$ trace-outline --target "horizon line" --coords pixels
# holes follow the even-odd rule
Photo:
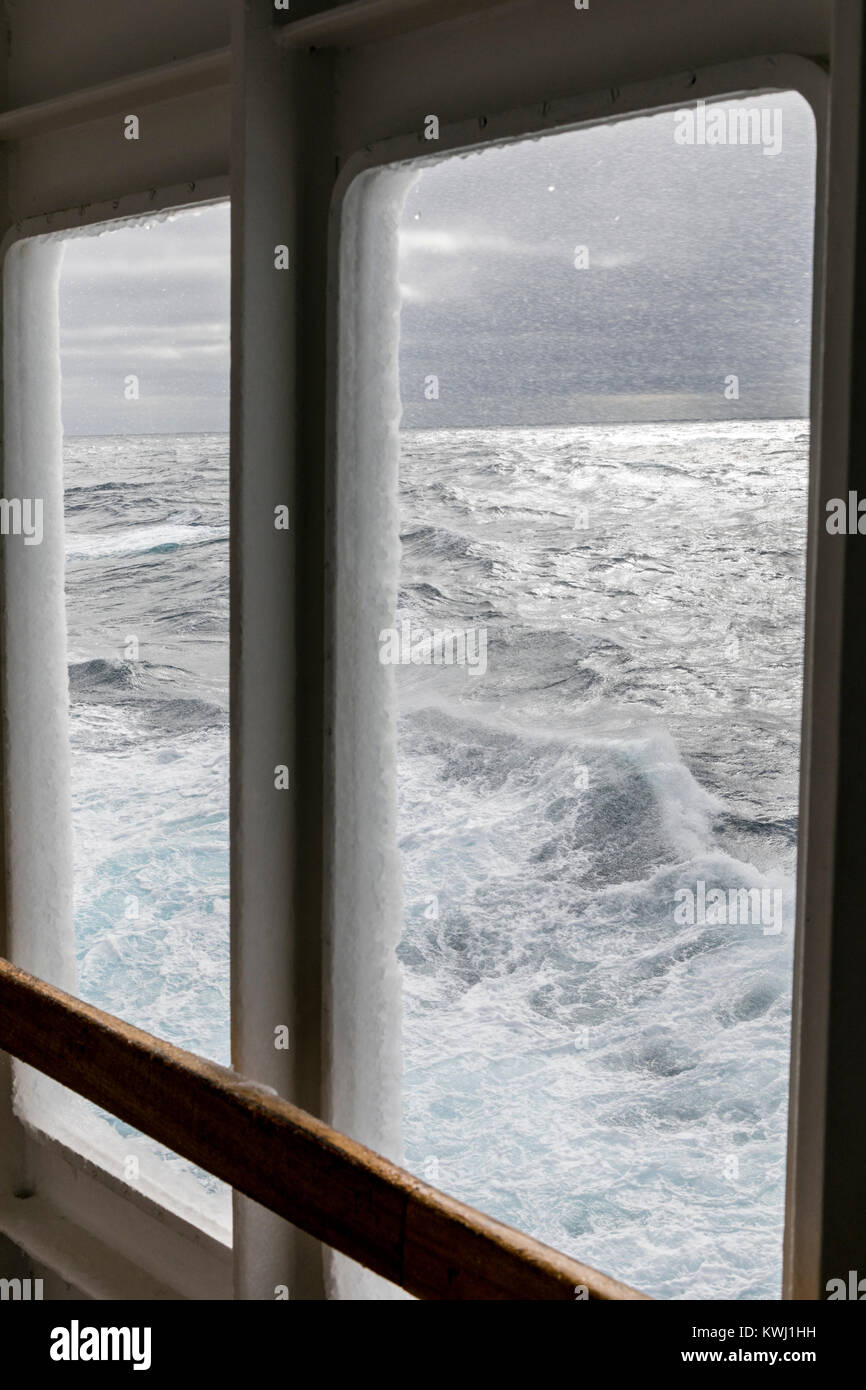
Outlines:
[[[720,417],[654,417],[650,419],[528,423],[499,425],[484,424],[405,426],[400,427],[399,433],[441,432],[464,430],[487,430],[550,429],[630,427],[651,424],[690,424],[749,423],[779,421],[792,421],[811,424],[811,415],[758,415],[754,416]],[[174,438],[210,435],[230,438],[231,430],[201,429],[140,432],[91,433],[63,433],[63,441],[75,439],[159,438]]]

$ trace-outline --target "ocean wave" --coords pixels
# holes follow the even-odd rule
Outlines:
[[[460,561],[469,560],[473,563],[489,566],[492,562],[491,558],[479,553],[479,542],[473,538],[452,530],[434,526],[421,526],[415,529],[401,533],[400,539],[403,546],[412,551],[417,559],[425,555],[433,556],[442,561]]]
[[[140,690],[143,683],[142,663],[115,659],[95,658],[70,664],[68,668],[70,693],[74,698],[81,699],[96,694],[103,696],[110,692],[123,692]]]
[[[73,704],[102,706],[109,705],[125,710],[133,717],[136,730],[159,730],[176,736],[227,724],[227,712],[224,707],[200,697],[180,694],[171,688],[183,679],[183,673],[142,661],[96,658],[71,664],[68,669],[70,697]]]
[[[226,542],[229,537],[229,528],[225,526],[191,525],[174,525],[168,523],[151,526],[125,528],[123,534],[113,535],[80,533],[67,536],[66,555],[68,560],[96,559],[137,554],[161,554],[187,547],[206,545],[215,542]]]
[[[411,617],[491,609],[485,673],[408,666],[397,671],[400,856],[403,869],[404,1064],[407,1160],[415,1172],[435,1153],[440,1186],[541,1238],[665,1298],[778,1298],[783,1197],[795,877],[797,765],[807,435],[801,422],[726,422],[414,436],[404,455],[401,598]],[[781,932],[766,934],[760,925],[677,921],[678,894],[701,883],[724,891],[770,887],[782,894]],[[768,525],[766,498],[780,490],[787,503],[779,525]],[[740,1165],[740,1181],[725,1171],[732,1155]]]

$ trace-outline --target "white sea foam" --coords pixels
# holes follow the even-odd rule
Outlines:
[[[400,667],[400,820],[406,923],[400,954],[404,967],[404,1100],[408,1162],[448,1191],[662,1298],[778,1298],[785,1154],[802,618],[807,427],[801,421],[405,434],[402,471],[403,557],[397,620],[440,626],[483,620],[488,632],[488,670],[482,678],[436,668]],[[775,937],[747,924],[677,925],[676,890],[701,882],[709,886],[771,888],[783,893],[783,931]],[[573,529],[575,497],[587,507],[589,527]]]
[[[153,526],[118,528],[115,533],[86,534],[82,532],[68,538],[66,548],[66,559],[82,559],[152,553],[157,553],[185,546],[202,544],[216,540],[228,540],[228,526],[162,524]]]

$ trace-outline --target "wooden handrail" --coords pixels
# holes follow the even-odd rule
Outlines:
[[[229,1070],[150,1035],[51,986],[0,959],[0,1048],[106,1109],[287,1220],[418,1297],[443,1300],[573,1300],[583,1294],[594,1300],[635,1300],[645,1296],[438,1191],[315,1118]]]

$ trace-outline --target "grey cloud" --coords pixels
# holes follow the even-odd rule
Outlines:
[[[222,432],[228,428],[229,333],[229,206],[219,205],[180,214],[139,227],[124,227],[96,236],[72,237],[66,243],[61,283],[61,349],[64,427],[67,434]],[[140,400],[127,401],[123,382],[132,373],[140,378]]]
[[[770,105],[783,111],[783,146],[777,158],[766,158],[760,146],[684,147],[674,141],[675,113],[667,112],[487,150],[461,159],[443,160],[423,171],[407,197],[402,226],[401,388],[406,426],[425,427],[531,424],[628,418],[628,399],[633,399],[635,419],[799,415],[807,413],[811,307],[811,247],[814,204],[814,129],[811,113],[799,96],[774,94],[729,106]],[[724,379],[732,373],[740,378],[740,401],[724,400]],[[432,373],[440,377],[440,399],[424,399],[424,379]],[[575,269],[575,249],[588,247],[589,268]]]

